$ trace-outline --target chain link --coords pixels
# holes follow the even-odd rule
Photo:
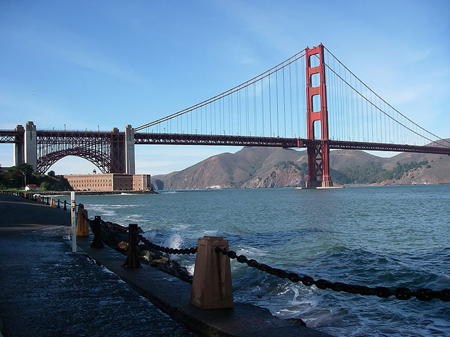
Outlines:
[[[322,289],[330,289],[337,292],[343,291],[354,294],[367,295],[373,295],[382,298],[386,298],[393,296],[400,300],[407,300],[414,296],[421,301],[429,301],[433,299],[438,299],[442,301],[450,301],[450,289],[446,289],[439,291],[434,291],[430,289],[420,289],[416,291],[411,291],[410,289],[401,287],[394,289],[383,287],[371,287],[347,284],[339,282],[331,282],[323,279],[315,280],[311,277],[306,275],[302,276],[292,272],[287,272],[281,269],[271,267],[265,264],[260,263],[253,259],[249,259],[243,255],[238,255],[233,251],[226,250],[228,249],[216,247],[214,252],[226,255],[231,259],[235,259],[240,263],[244,263],[251,267],[255,268],[259,270],[279,277],[283,279],[288,279],[295,283],[302,282],[303,285],[308,286],[316,285],[317,288]]]
[[[177,249],[160,246],[153,243],[141,235],[138,235],[138,239],[145,244],[150,247],[159,251],[170,254],[196,254],[197,250],[197,247],[195,247],[184,249]]]

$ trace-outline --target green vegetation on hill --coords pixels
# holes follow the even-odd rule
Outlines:
[[[338,184],[370,184],[379,183],[383,181],[399,179],[409,172],[424,166],[429,166],[427,160],[419,162],[413,162],[401,164],[397,162],[397,166],[391,170],[384,169],[381,163],[370,162],[364,165],[359,165],[338,170],[331,169],[332,180]],[[292,161],[281,161],[276,164],[275,167],[282,170],[286,170],[293,166],[299,174],[307,175],[308,173],[307,163],[303,162],[300,166]]]
[[[292,161],[281,161],[283,162],[279,162],[274,166],[277,168],[283,169],[287,169],[290,166],[294,166],[296,170],[300,173],[305,175],[308,174],[308,166],[306,162],[302,163],[301,166],[298,165]]]
[[[387,170],[383,168],[381,163],[374,163],[372,162],[361,166],[357,166],[350,168],[342,169],[338,171],[331,169],[331,175],[336,183],[341,184],[368,184],[379,183],[383,181],[403,178],[405,174],[428,164],[427,160],[419,162],[412,162],[403,164],[397,163],[397,166],[391,170]]]
[[[0,189],[6,190],[7,189],[19,189],[23,190],[26,185],[34,184],[41,190],[51,190],[55,191],[72,190],[67,180],[62,176],[56,176],[54,172],[50,171],[47,175],[35,174],[31,165],[27,164],[20,164],[10,168],[6,171],[0,173]]]

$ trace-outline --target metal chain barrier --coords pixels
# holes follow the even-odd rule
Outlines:
[[[150,247],[159,251],[170,254],[196,254],[197,250],[197,247],[195,247],[184,249],[177,249],[160,246],[153,243],[141,235],[138,235],[138,239],[145,244]]]
[[[221,253],[228,256],[231,259],[235,259],[240,263],[244,263],[251,267],[255,268],[266,273],[277,276],[283,279],[288,279],[295,283],[302,282],[303,285],[308,286],[316,285],[320,289],[330,289],[338,292],[342,291],[354,294],[367,295],[374,295],[384,299],[393,296],[400,300],[407,300],[414,296],[421,301],[429,301],[432,299],[438,299],[442,301],[450,301],[450,289],[446,289],[439,291],[434,291],[430,289],[420,289],[416,291],[412,291],[407,288],[401,287],[394,289],[383,287],[371,287],[356,285],[352,285],[339,282],[331,282],[323,279],[315,280],[309,276],[301,276],[292,272],[287,272],[281,269],[271,267],[265,264],[260,263],[253,259],[247,259],[247,257],[243,255],[238,255],[233,251],[229,251],[224,248],[215,247],[216,253]]]

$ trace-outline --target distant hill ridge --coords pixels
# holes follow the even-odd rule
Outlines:
[[[225,153],[213,156],[181,171],[175,172],[165,175],[153,176],[152,180],[155,190],[192,189],[225,188],[257,188],[296,187],[305,186],[307,171],[307,158],[305,150],[301,151],[290,149],[255,147],[245,147],[234,154]],[[331,178],[334,184],[427,184],[450,183],[450,156],[427,154],[405,153],[399,154],[390,158],[382,158],[363,151],[347,150],[337,150],[330,153]]]

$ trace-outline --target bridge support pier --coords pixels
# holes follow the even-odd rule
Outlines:
[[[111,141],[110,150],[111,162],[110,173],[120,173],[135,174],[135,161],[134,138],[134,131],[130,125],[125,126],[125,133],[120,133],[117,128],[113,128],[111,132]]]
[[[134,137],[134,131],[131,125],[127,125],[125,128],[125,157],[126,173],[134,175],[135,173],[135,158]]]
[[[15,136],[13,147],[13,165],[16,166],[20,164],[24,163],[24,145],[22,137]],[[24,129],[22,125],[17,125],[15,129],[15,131],[25,132],[24,131]]]
[[[308,179],[306,185],[307,188],[333,187],[329,171],[329,147],[327,142],[323,142],[322,144],[315,146],[307,146],[308,166]],[[321,180],[317,179],[321,176]]]
[[[111,132],[110,154],[111,162],[109,173],[122,173],[126,172],[125,165],[125,146],[124,135],[120,133],[118,128],[113,128]]]
[[[32,121],[28,121],[25,126],[24,143],[24,158],[25,162],[33,167],[34,172],[36,172],[37,166],[37,138],[36,127]]]

